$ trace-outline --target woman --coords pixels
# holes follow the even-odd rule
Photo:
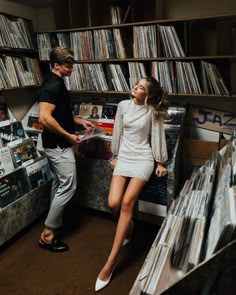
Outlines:
[[[156,163],[155,171],[158,178],[167,174],[167,170],[163,164],[167,159],[167,152],[163,120],[167,115],[167,110],[168,106],[166,98],[168,93],[162,88],[157,80],[151,77],[147,77],[140,80],[133,88],[131,92],[131,100],[126,100],[119,103],[117,111],[112,141],[112,151],[115,157],[111,162],[111,166],[114,170],[108,200],[108,204],[112,211],[117,216],[119,213],[119,219],[113,245],[109,256],[97,279],[95,287],[95,291],[101,290],[109,283],[115,266],[120,248],[129,241],[133,226],[132,217],[134,205],[143,186],[149,179],[154,169],[154,159]]]
[[[90,116],[90,119],[99,119],[98,108],[97,106],[94,106],[92,109]]]

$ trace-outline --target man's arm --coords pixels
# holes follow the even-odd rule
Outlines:
[[[55,109],[55,105],[48,103],[44,102],[40,102],[39,105],[39,121],[44,127],[46,129],[67,139],[70,143],[74,144],[75,143],[79,143],[79,139],[75,134],[71,134],[69,133],[61,127],[59,123],[53,118],[52,114]]]
[[[95,125],[91,122],[87,120],[80,118],[76,116],[74,116],[74,121],[76,124],[80,124],[81,125],[86,129],[88,129],[90,127],[95,127]]]

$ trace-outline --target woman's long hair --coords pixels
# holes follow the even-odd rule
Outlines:
[[[167,112],[169,104],[167,99],[168,97],[168,92],[163,86],[162,88],[160,84],[155,78],[151,77],[144,77],[144,78],[147,82],[147,96],[145,100],[145,105],[151,105],[154,109],[154,115],[157,120],[161,117],[164,119],[168,118],[168,114]]]

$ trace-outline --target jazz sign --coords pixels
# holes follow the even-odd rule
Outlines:
[[[232,113],[219,111],[203,108],[193,107],[192,110],[192,125],[202,128],[227,134],[232,134],[235,129],[236,131],[236,113]]]

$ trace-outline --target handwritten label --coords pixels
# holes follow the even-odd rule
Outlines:
[[[202,128],[219,132],[228,134],[232,134],[234,129],[235,131],[236,129],[236,113],[223,112],[202,108],[193,108],[192,111],[193,116],[192,119],[192,124],[195,126]]]

